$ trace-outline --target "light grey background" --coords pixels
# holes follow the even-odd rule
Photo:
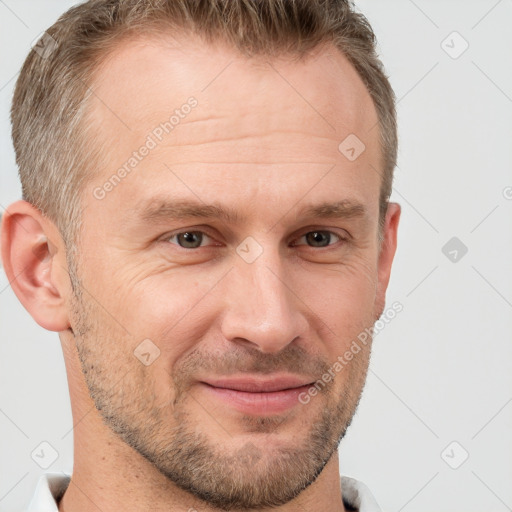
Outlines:
[[[385,511],[512,511],[512,54],[512,0],[361,0],[356,3],[374,26],[386,69],[399,100],[400,151],[392,199],[403,205],[399,242],[388,293],[388,305],[398,300],[405,308],[375,339],[369,374],[361,405],[340,449],[341,473],[365,481]],[[58,336],[39,327],[17,301],[2,270],[0,274],[0,512],[23,510],[42,471],[30,455],[45,440],[60,454],[49,471],[72,471],[72,421],[64,365]],[[0,69],[0,205],[3,210],[21,195],[10,137],[8,114],[15,79],[33,40],[74,2],[65,0],[0,0],[0,31],[2,59]],[[468,248],[468,253],[454,262],[453,248],[441,249],[455,236]]]

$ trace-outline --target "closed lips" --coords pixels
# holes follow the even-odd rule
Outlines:
[[[269,380],[240,379],[234,380],[213,380],[203,381],[203,383],[212,387],[227,389],[251,393],[257,393],[283,391],[285,390],[298,388],[311,385],[313,381],[295,378],[277,378]]]

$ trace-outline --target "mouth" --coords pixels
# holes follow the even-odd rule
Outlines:
[[[300,404],[299,395],[307,391],[316,382],[311,380],[292,376],[280,375],[264,379],[246,376],[238,378],[210,379],[200,382],[201,387],[210,397],[243,413],[257,415],[268,415],[282,413]]]

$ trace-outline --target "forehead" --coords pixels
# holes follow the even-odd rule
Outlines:
[[[104,151],[95,184],[101,183],[129,160],[130,156],[161,128],[155,148],[136,164],[136,169],[108,199],[123,195],[132,205],[147,192],[150,198],[152,187],[174,187],[180,176],[187,178],[181,182],[194,183],[194,190],[205,194],[211,189],[216,196],[224,190],[230,192],[228,183],[241,192],[242,183],[252,192],[269,193],[274,182],[276,196],[293,187],[295,177],[308,178],[310,185],[332,168],[336,168],[324,185],[332,189],[333,180],[344,177],[346,186],[364,201],[374,199],[364,191],[374,196],[379,185],[380,151],[378,140],[377,115],[371,98],[355,69],[339,51],[328,45],[317,48],[304,60],[288,56],[270,59],[261,56],[248,59],[224,43],[207,44],[196,38],[157,36],[124,41],[103,61],[94,76],[89,116],[97,140],[101,141]],[[364,152],[353,162],[339,150],[348,139],[348,146],[364,147]],[[161,132],[174,114],[176,123],[170,132]],[[182,108],[193,97],[197,104],[192,110]],[[296,200],[301,190],[292,193]]]
[[[91,86],[94,92],[90,106],[97,120],[106,121],[105,128],[115,127],[125,135],[147,126],[146,121],[155,121],[182,104],[183,100],[193,95],[201,99],[200,111],[203,118],[228,116],[234,132],[245,119],[248,125],[257,120],[262,128],[272,129],[277,121],[285,128],[294,126],[299,131],[316,135],[324,135],[337,140],[353,132],[366,142],[376,133],[375,126],[378,120],[373,102],[361,79],[346,57],[333,46],[325,44],[315,49],[304,59],[285,55],[271,59],[264,56],[244,57],[237,50],[221,41],[209,45],[193,36],[166,37],[159,35],[121,41],[102,62]]]

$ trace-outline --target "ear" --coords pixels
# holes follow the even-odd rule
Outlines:
[[[3,215],[1,230],[1,246],[3,263],[10,285],[21,303],[39,325],[48,330],[55,331],[65,331],[70,327],[65,299],[69,293],[70,288],[65,255],[65,246],[56,226],[36,208],[26,201],[20,200],[10,205]]]
[[[375,305],[375,322],[381,316],[384,310],[386,293],[390,277],[392,264],[396,250],[397,244],[397,235],[398,227],[401,211],[401,206],[397,203],[389,203],[386,215],[383,231],[383,239],[380,245],[378,264],[378,280]]]

